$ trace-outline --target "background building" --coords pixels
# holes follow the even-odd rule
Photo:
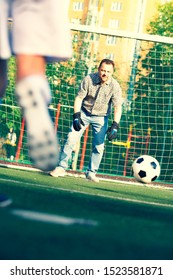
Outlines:
[[[173,0],[123,0],[119,1],[109,0],[78,0],[80,1],[73,0],[69,0],[69,13],[70,23],[81,24],[95,25],[101,27],[107,27],[107,28],[124,30],[134,32],[141,32],[145,33],[147,25],[151,19],[156,14],[158,5],[163,4],[167,2],[171,2]]]
[[[75,25],[88,25],[97,28],[98,31],[100,27],[101,28],[106,28],[110,30],[110,35],[102,37],[96,36],[92,37],[92,43],[94,40],[95,53],[98,60],[103,57],[107,57],[114,60],[118,60],[117,54],[124,57],[127,62],[133,56],[134,50],[134,44],[130,45],[122,44],[115,36],[111,36],[111,31],[122,31],[136,33],[147,33],[147,27],[149,23],[157,13],[157,9],[159,4],[163,4],[171,0],[123,0],[119,1],[109,0],[69,0],[69,18],[71,23]]]

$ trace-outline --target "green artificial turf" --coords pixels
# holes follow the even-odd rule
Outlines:
[[[34,260],[87,260],[114,260],[139,260],[143,259],[148,260],[156,259],[167,260],[173,258],[173,244],[172,240],[173,226],[173,189],[164,189],[149,187],[142,184],[137,185],[117,182],[100,181],[99,183],[88,182],[86,179],[69,176],[62,178],[54,178],[44,173],[11,169],[0,167],[0,193],[4,193],[8,195],[13,199],[13,203],[9,206],[5,208],[0,208],[1,233],[0,244],[0,260],[23,260],[27,259]],[[60,217],[70,218],[82,222],[68,225],[24,219],[13,214],[16,210],[43,213]]]

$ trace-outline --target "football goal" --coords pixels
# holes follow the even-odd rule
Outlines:
[[[81,80],[92,71],[96,71],[101,59],[108,58],[114,60],[116,67],[114,78],[118,80],[122,88],[124,99],[123,110],[118,137],[115,141],[110,142],[105,138],[105,149],[103,158],[100,166],[99,173],[104,175],[132,177],[132,164],[135,159],[141,155],[149,155],[156,158],[160,164],[161,172],[159,180],[164,183],[173,183],[173,95],[172,91],[173,87],[173,39],[168,37],[143,34],[138,34],[101,28],[94,28],[91,26],[71,25],[72,34],[73,54],[72,59],[67,62],[56,63],[47,65],[47,75],[52,91],[52,101],[49,107],[50,114],[54,123],[55,131],[58,135],[62,148],[67,135],[72,122],[73,106],[74,99],[77,93]],[[32,167],[30,159],[28,155],[27,147],[25,122],[21,114],[21,110],[18,106],[14,96],[15,76],[15,58],[11,57],[9,61],[9,82],[6,94],[0,106],[0,158],[1,164],[9,164]],[[69,169],[75,170],[81,172],[86,170],[91,153],[92,147],[92,131],[90,126],[85,132],[80,141],[74,148],[71,159],[69,163]],[[12,126],[16,134],[16,141],[13,146],[14,153],[14,157],[8,157],[7,152],[8,143],[7,138],[8,131]],[[110,125],[113,119],[113,113],[109,118]]]

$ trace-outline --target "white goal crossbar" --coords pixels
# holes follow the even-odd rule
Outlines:
[[[171,37],[162,36],[156,35],[147,34],[131,32],[126,31],[122,30],[111,30],[110,28],[106,28],[90,25],[82,25],[70,24],[70,29],[74,31],[80,31],[93,33],[97,33],[97,34],[113,36],[121,37],[133,39],[137,39],[147,41],[151,41],[155,42],[164,43],[173,44],[173,38]]]

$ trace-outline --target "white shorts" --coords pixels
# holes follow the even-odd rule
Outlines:
[[[18,0],[0,0],[0,58],[4,59],[8,59],[12,53],[16,54],[41,55],[45,57],[47,62],[59,61],[68,59],[72,57],[71,36],[68,19],[68,0]],[[11,44],[9,38],[8,18],[11,13],[13,21],[11,36]]]

